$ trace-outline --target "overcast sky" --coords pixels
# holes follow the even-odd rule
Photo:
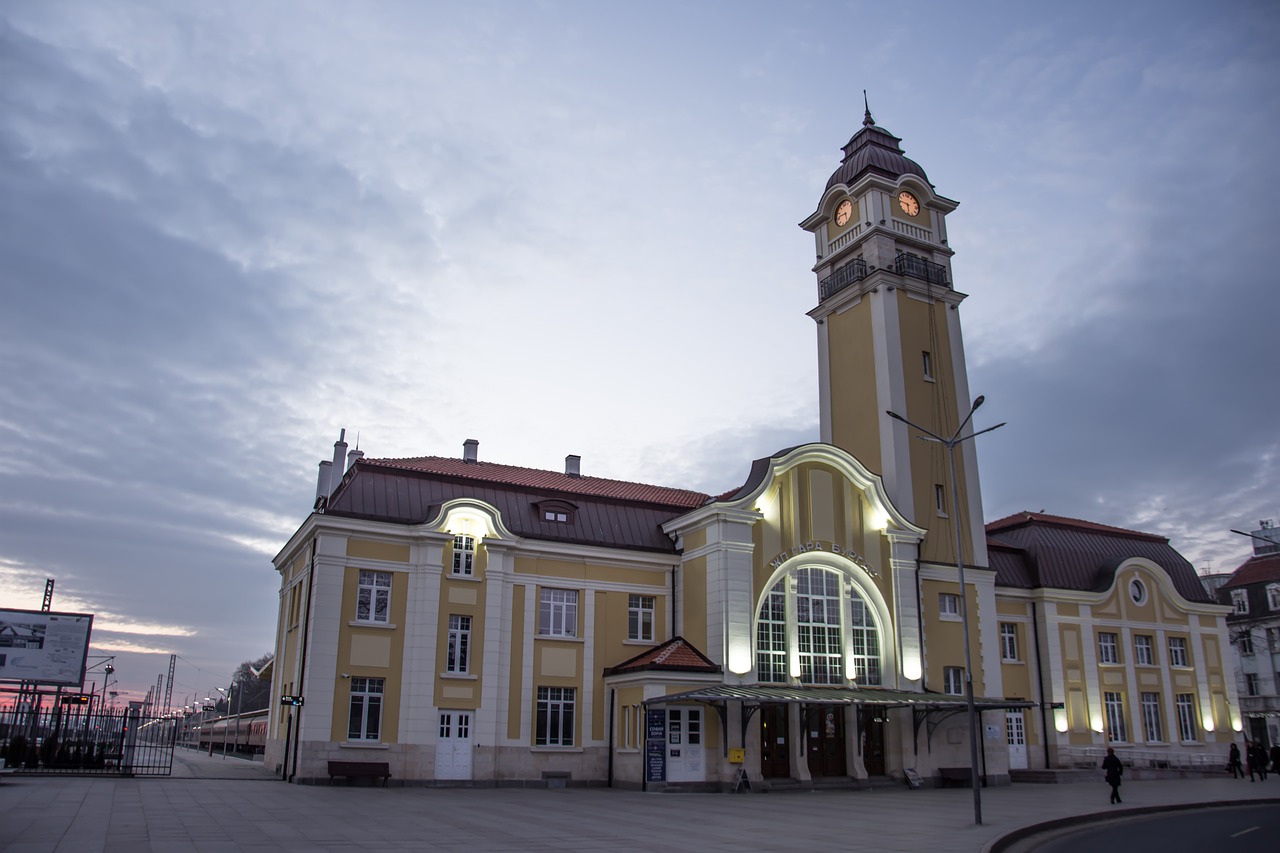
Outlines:
[[[875,117],[960,207],[948,222],[974,393],[988,397],[977,424],[1009,423],[979,443],[986,518],[1034,509],[1164,534],[1200,569],[1231,570],[1249,555],[1250,542],[1227,532],[1280,516],[1278,178],[1280,12],[1273,1],[1023,3],[739,2],[21,2],[6,0],[0,21],[0,607],[39,609],[45,577],[57,579],[54,609],[95,612],[94,653],[115,654],[121,688],[141,695],[177,652],[176,701],[228,682],[235,665],[272,649],[279,580],[269,561],[309,512],[318,463],[344,426],[370,456],[460,455],[464,438],[478,438],[482,460],[557,470],[576,452],[586,474],[721,492],[743,483],[752,459],[818,436],[812,237],[800,229],[862,117],[864,87]]]

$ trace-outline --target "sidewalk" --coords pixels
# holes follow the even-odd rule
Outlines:
[[[969,789],[836,791],[758,795],[696,794],[647,794],[599,789],[388,788],[289,785],[273,778],[257,763],[178,753],[173,777],[144,779],[16,776],[0,783],[0,851],[12,853],[109,851],[113,853],[229,853],[236,851],[393,850],[545,851],[805,850],[847,847],[890,853],[927,850],[978,851],[1015,828],[1052,819],[1169,805],[1280,798],[1280,778],[1256,783],[1228,778],[1125,783],[1123,808],[1109,806],[1106,784],[1023,785],[982,790],[984,826],[973,825],[973,795]],[[234,772],[239,778],[208,778]]]

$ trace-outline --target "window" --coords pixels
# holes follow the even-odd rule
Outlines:
[[[569,515],[567,512],[549,509],[543,511],[543,520],[552,522],[567,523],[569,519]]]
[[[794,678],[808,684],[846,684],[850,679],[862,685],[880,685],[882,680],[882,647],[874,609],[863,597],[856,584],[839,571],[806,566],[779,580],[762,599],[756,622],[756,679],[762,683],[787,683]],[[792,672],[793,661],[799,670]]]
[[[757,625],[757,675],[759,681],[769,683],[784,683],[787,679],[787,654],[785,605],[786,597],[784,580],[777,583],[766,596],[760,610]]]
[[[1098,634],[1099,654],[1099,663],[1108,664],[1114,664],[1119,663],[1118,650],[1117,633],[1101,632]]]
[[[1104,692],[1104,702],[1108,741],[1113,742],[1127,742],[1128,740],[1123,709],[1122,693],[1118,692]]]
[[[572,746],[574,742],[574,722],[575,688],[539,687],[537,693],[535,746]]]
[[[1196,740],[1196,722],[1193,698],[1193,693],[1176,694],[1175,703],[1177,711],[1180,737],[1183,742],[1191,742]]]
[[[943,692],[952,695],[964,695],[964,669],[960,667],[944,667],[943,674]]]
[[[1246,696],[1255,696],[1259,695],[1259,683],[1257,674],[1253,673],[1245,673],[1245,680]]]
[[[1249,611],[1247,590],[1243,589],[1235,589],[1230,591],[1232,602],[1236,614],[1247,614]]]
[[[378,678],[351,677],[351,686],[348,740],[379,740],[381,709],[384,686],[384,679]]]
[[[879,685],[881,680],[880,653],[877,630],[870,609],[856,590],[852,590],[850,598],[851,609],[850,628],[852,639],[853,654],[849,664],[849,676],[862,685]]]
[[[1142,605],[1146,600],[1147,594],[1145,586],[1140,579],[1135,578],[1131,582],[1129,588],[1131,599],[1135,604]]]
[[[945,494],[945,490],[942,484],[935,484],[935,499],[936,511],[939,516],[947,517]]]
[[[447,651],[446,672],[451,673],[463,674],[468,672],[471,631],[471,616],[451,615],[449,619],[449,627]]]
[[[931,353],[928,351],[922,351],[922,358],[923,378],[927,380],[933,380],[932,363]]]
[[[1160,742],[1164,740],[1159,703],[1160,694],[1156,692],[1142,692],[1141,697],[1141,702],[1144,732],[1146,742]]]
[[[576,590],[570,590],[554,588],[542,588],[539,618],[539,634],[550,636],[575,637],[577,625],[578,594]]]
[[[1175,637],[1171,637],[1168,642],[1169,648],[1169,665],[1177,667],[1187,667],[1187,646],[1185,638]]]
[[[1238,653],[1242,656],[1252,656],[1254,653],[1254,649],[1251,632],[1246,631],[1239,634],[1236,638],[1236,642]]]
[[[1000,636],[1002,660],[1007,661],[1018,661],[1018,656],[1017,627],[1014,623],[1000,623]]]
[[[364,622],[385,623],[389,622],[389,601],[392,583],[392,573],[361,570],[359,573],[356,620]]]
[[[942,619],[960,619],[960,600],[958,594],[946,593],[940,593],[938,598],[939,602],[939,612]]]
[[[464,535],[459,535],[454,537],[453,563],[452,572],[456,575],[471,576],[473,572],[475,549],[475,537]]]
[[[1266,586],[1266,591],[1269,610],[1280,610],[1280,584],[1273,583]]]
[[[628,639],[633,640],[652,641],[654,637],[654,623],[655,597],[634,594],[630,594],[628,602]]]
[[[838,684],[843,682],[842,660],[843,652],[840,624],[840,575],[823,569],[807,568],[797,571],[796,618],[801,682],[813,684]]]
[[[1266,629],[1266,633],[1268,650],[1273,652],[1280,651],[1280,627],[1271,627]]]
[[[1135,663],[1138,665],[1153,665],[1154,661],[1153,654],[1152,637],[1144,635],[1138,635],[1134,637],[1135,653]]]

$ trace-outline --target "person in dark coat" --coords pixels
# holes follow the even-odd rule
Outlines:
[[[1274,773],[1280,774],[1280,744],[1273,744],[1270,750],[1270,758],[1272,766],[1271,768]]]
[[[1122,803],[1119,793],[1123,771],[1123,766],[1119,758],[1115,755],[1114,748],[1108,747],[1106,756],[1103,760],[1102,767],[1105,773],[1105,780],[1111,789],[1110,804]]]
[[[1228,772],[1232,772],[1234,778],[1244,778],[1241,761],[1241,754],[1237,745],[1234,742],[1230,745],[1227,768]]]
[[[1253,754],[1252,765],[1257,772],[1261,781],[1265,781],[1268,774],[1268,760],[1265,748],[1261,743],[1255,742],[1252,748]]]

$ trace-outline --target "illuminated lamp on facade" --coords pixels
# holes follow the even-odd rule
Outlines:
[[[920,680],[922,673],[922,666],[919,654],[918,652],[913,651],[905,654],[903,660],[902,671],[904,678],[910,681]]]
[[[1094,732],[1101,733],[1104,731],[1104,726],[1102,714],[1098,711],[1092,712],[1091,721],[1091,727]]]
[[[1214,732],[1216,727],[1214,720],[1212,707],[1207,705],[1202,704],[1201,715],[1202,727],[1207,732]]]
[[[1064,733],[1068,731],[1068,718],[1066,708],[1059,708],[1054,710],[1055,728],[1058,733]]]
[[[750,672],[752,665],[752,658],[750,644],[746,638],[740,637],[731,637],[729,642],[728,659],[728,668],[734,675],[744,675]]]
[[[887,529],[889,521],[889,514],[882,509],[877,508],[871,511],[869,523],[872,529],[883,532]]]

